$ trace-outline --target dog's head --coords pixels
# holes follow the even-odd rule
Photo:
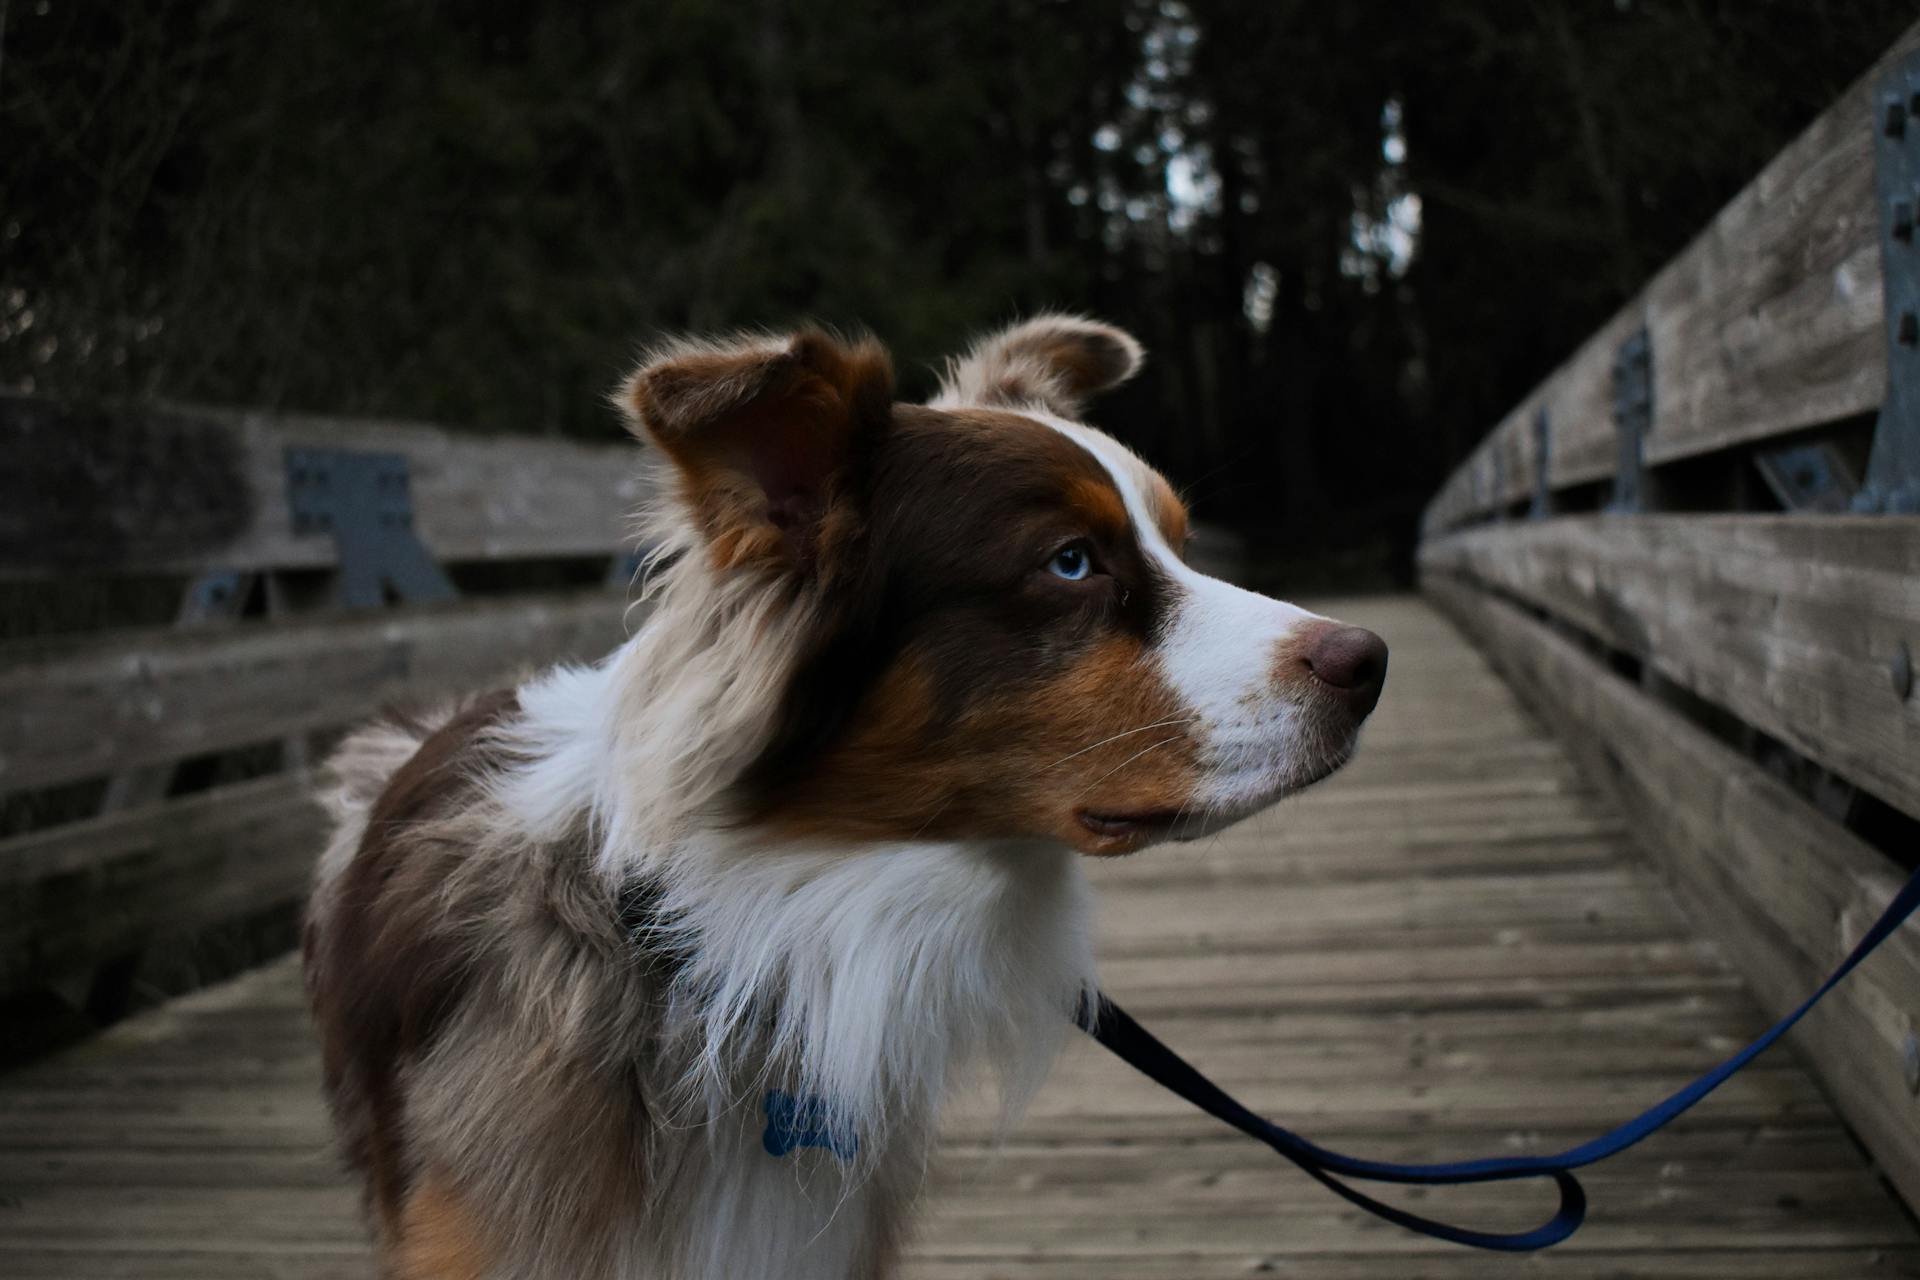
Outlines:
[[[891,364],[879,345],[806,330],[790,338],[675,345],[654,357],[627,381],[618,398],[637,428],[671,462],[673,511],[706,585],[750,583],[778,616],[802,619],[799,630],[765,625],[767,641],[795,650],[780,669],[769,733],[732,792],[749,820],[803,835],[859,840],[1046,837],[1100,855],[1215,831],[1328,774],[1346,759],[1381,690],[1387,654],[1379,638],[1197,573],[1184,562],[1188,512],[1166,481],[1123,445],[1078,420],[1086,401],[1135,373],[1142,351],[1128,334],[1087,320],[1047,315],[985,338],[951,368],[938,396],[926,406],[893,403]]]

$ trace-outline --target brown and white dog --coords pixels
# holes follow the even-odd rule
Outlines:
[[[946,1090],[964,1067],[996,1071],[1011,1116],[1039,1085],[1094,977],[1088,891],[1078,859],[1213,832],[1328,774],[1346,758],[1381,689],[1386,651],[1378,638],[1198,574],[1182,561],[1188,516],[1169,485],[1124,446],[1076,421],[1086,400],[1136,371],[1140,347],[1117,329],[1048,315],[987,338],[956,363],[930,405],[895,404],[886,352],[819,333],[670,345],[632,376],[617,400],[663,467],[649,617],[630,640],[596,667],[563,668],[422,720],[394,718],[349,737],[332,762],[337,830],[321,861],[305,938],[307,973],[333,1107],[349,1158],[363,1175],[388,1277],[878,1278],[891,1274]]]

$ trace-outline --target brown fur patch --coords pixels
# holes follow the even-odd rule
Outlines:
[[[1123,499],[1108,477],[1077,476],[1068,486],[1065,501],[1072,511],[1086,521],[1093,532],[1110,540],[1125,537],[1129,527],[1129,519]]]
[[[804,790],[795,792],[778,812],[777,825],[789,834],[862,840],[1051,836],[1090,853],[1127,852],[1131,846],[1096,837],[1079,822],[1079,811],[1176,811],[1188,802],[1198,773],[1196,740],[1186,727],[1186,711],[1165,683],[1145,646],[1130,636],[1104,640],[1049,681],[969,706],[957,722],[940,722],[932,704],[937,680],[919,656],[910,656],[890,671],[856,715],[849,736],[828,753]]]
[[[1134,364],[1133,354],[1103,327],[1090,329],[1062,326],[1035,331],[1024,349],[1057,373],[1071,395],[1080,400],[1118,384],[1132,373]]]
[[[388,1253],[388,1274],[392,1280],[485,1280],[495,1263],[495,1254],[482,1221],[451,1188],[443,1174],[436,1171],[427,1175],[408,1198],[397,1223],[394,1241]]]

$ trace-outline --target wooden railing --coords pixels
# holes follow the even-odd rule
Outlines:
[[[1419,558],[1424,590],[1465,628],[1610,787],[1700,926],[1776,1013],[1798,1003],[1860,937],[1920,855],[1920,515],[1920,394],[1913,301],[1920,262],[1912,228],[1920,134],[1920,28],[1915,29],[1726,208],[1705,232],[1491,432],[1430,503]],[[1795,1035],[1837,1104],[1910,1204],[1920,1200],[1920,929],[1909,924]]]
[[[0,396],[0,432],[21,500],[0,513],[0,577],[56,586],[74,578],[187,580],[177,626],[106,629],[0,645],[0,793],[19,795],[92,784],[94,815],[43,826],[0,843],[0,995],[96,973],[91,1003],[110,1013],[142,946],[301,899],[319,846],[321,826],[308,769],[310,746],[386,704],[446,696],[548,661],[597,658],[621,639],[633,565],[630,518],[642,499],[637,447],[467,436],[402,424],[182,410],[106,409]],[[232,784],[195,790],[180,761],[276,743],[279,768]],[[433,600],[344,608],[341,595],[403,597],[423,583],[417,574],[383,582],[381,563],[364,564],[368,536],[386,550],[410,539]],[[327,513],[345,471],[373,455],[385,468],[370,502]],[[582,583],[565,589],[454,592],[454,579],[516,578]]]

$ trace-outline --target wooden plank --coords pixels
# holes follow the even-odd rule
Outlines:
[[[1081,1203],[1056,1190],[1047,1194],[1056,1216],[1045,1226],[1026,1225],[1028,1250],[1059,1256],[1225,1254],[1268,1250],[1280,1255],[1386,1251],[1454,1255],[1454,1251],[1409,1234],[1364,1226],[1354,1214],[1323,1200],[1290,1206],[1278,1195],[1235,1197],[1215,1187],[1203,1197],[1180,1196],[1165,1188],[1130,1196],[1123,1187]],[[1758,1249],[1822,1243],[1831,1248],[1905,1244],[1857,1195],[1868,1188],[1863,1178],[1820,1181],[1776,1174],[1750,1184],[1736,1173],[1723,1176],[1718,1197],[1696,1184],[1662,1185],[1657,1202],[1642,1201],[1638,1213],[1594,1222],[1584,1233],[1553,1251],[1553,1259],[1639,1247],[1684,1252],[1723,1243],[1745,1231],[1747,1247]],[[1455,1219],[1514,1229],[1537,1224],[1549,1211],[1537,1191],[1508,1186],[1485,1195],[1453,1192],[1411,1197],[1386,1195]],[[994,1239],[1005,1223],[964,1203],[943,1209],[924,1247],[947,1256],[1005,1256],[1012,1251]],[[1768,1223],[1743,1198],[1764,1194],[1769,1183],[1811,1210],[1805,1218],[1778,1216]],[[1617,1203],[1624,1188],[1596,1187],[1596,1192]],[[1376,1275],[1410,1274],[1390,1266]]]
[[[372,1273],[372,1260],[366,1247],[328,1249],[320,1246],[251,1251],[221,1247],[219,1239],[185,1247],[161,1250],[91,1246],[84,1237],[64,1239],[49,1249],[9,1248],[4,1257],[13,1280],[71,1280],[78,1275],[93,1280],[366,1280]],[[1756,1273],[1756,1280],[1767,1280],[1767,1275]]]
[[[302,898],[323,838],[323,820],[305,771],[295,771],[29,834],[0,843],[0,991],[12,991],[163,936],[229,920],[253,910]]]
[[[1289,1248],[1277,1239],[1267,1248],[1214,1255],[1125,1253],[1125,1241],[1114,1244],[1120,1252],[1073,1256],[948,1256],[918,1253],[906,1265],[900,1280],[1192,1280],[1243,1280],[1252,1275],[1283,1274],[1294,1280],[1378,1280],[1384,1276],[1415,1274],[1423,1280],[1485,1280],[1488,1276],[1537,1274],[1538,1265],[1519,1258],[1493,1258],[1465,1252],[1420,1257],[1413,1272],[1403,1254],[1359,1253],[1331,1256]],[[165,1251],[112,1249],[73,1239],[56,1249],[7,1251],[11,1280],[253,1280],[368,1280],[371,1263],[362,1251],[335,1253],[316,1248],[244,1252],[220,1249],[216,1242]],[[1884,1280],[1920,1276],[1920,1252],[1900,1249],[1663,1250],[1655,1248],[1556,1256],[1551,1268],[1556,1280],[1808,1280]]]
[[[594,591],[488,598],[383,612],[357,612],[319,618],[253,623],[216,633],[161,629],[117,632],[93,641],[18,646],[0,653],[0,791],[36,787],[351,723],[386,705],[478,688],[522,669],[600,657],[623,638],[627,599],[620,592]]]
[[[1429,506],[1424,525],[1429,534],[1453,528],[1528,496],[1534,481],[1533,417],[1545,407],[1550,428],[1549,486],[1556,490],[1609,478],[1616,464],[1616,432],[1611,411],[1612,363],[1621,342],[1644,324],[1652,344],[1654,421],[1644,447],[1648,465],[1663,463],[1873,411],[1885,392],[1885,360],[1878,215],[1873,198],[1874,86],[1888,68],[1920,46],[1920,26],[1915,26],[1728,204],[1699,236],[1561,366],[1515,407],[1445,481]]]
[[[1282,1275],[1295,1280],[1379,1280],[1383,1277],[1416,1276],[1423,1280],[1479,1280],[1508,1275],[1536,1275],[1549,1270],[1556,1280],[1804,1280],[1815,1275],[1837,1280],[1920,1276],[1920,1250],[1861,1248],[1845,1251],[1787,1249],[1611,1250],[1569,1255],[1556,1253],[1548,1265],[1526,1258],[1502,1258],[1466,1251],[1420,1258],[1409,1270],[1409,1259],[1400,1254],[1356,1253],[1338,1257],[1315,1253],[1276,1237],[1259,1248],[1209,1255],[1188,1252],[1136,1253],[1121,1239],[1107,1253],[1076,1256],[1041,1256],[1011,1251],[1001,1256],[925,1254],[908,1263],[902,1280],[1170,1280],[1246,1280],[1249,1276]],[[71,1275],[54,1261],[34,1259],[28,1264],[50,1269],[22,1271],[22,1280]],[[166,1271],[152,1273],[152,1280],[182,1280],[200,1273],[215,1280],[242,1273],[214,1270],[202,1273]],[[149,1274],[89,1261],[87,1274],[110,1278]],[[315,1271],[314,1277],[332,1277],[333,1272]]]
[[[1046,1253],[1110,1255],[1122,1241],[1143,1253],[1223,1254],[1278,1244],[1286,1237],[1311,1233],[1321,1241],[1316,1252],[1454,1254],[1457,1248],[1408,1233],[1374,1229],[1339,1232],[1351,1213],[1317,1188],[1303,1186],[1300,1200],[1214,1187],[1201,1197],[1173,1195],[1165,1188],[1078,1197],[1049,1189],[1056,1217],[1040,1235]],[[131,1192],[121,1189],[26,1195],[34,1214],[0,1216],[0,1246],[44,1249],[87,1237],[90,1226],[111,1217],[118,1235],[158,1251],[205,1247],[212,1238],[257,1248],[355,1247],[361,1240],[354,1199],[345,1189],[233,1188],[212,1196],[197,1188],[163,1186]],[[1555,1254],[1656,1246],[1681,1251],[1720,1243],[1745,1228],[1752,1249],[1819,1242],[1835,1249],[1904,1245],[1903,1233],[1874,1201],[1859,1194],[1872,1184],[1857,1170],[1852,1175],[1775,1177],[1770,1180],[1807,1207],[1804,1216],[1777,1215],[1757,1221],[1742,1195],[1760,1189],[1734,1171],[1719,1190],[1681,1185],[1635,1220],[1597,1224]],[[949,1201],[921,1237],[921,1249],[950,1257],[1006,1257],[1006,1247],[992,1239],[1020,1206],[968,1198]],[[1519,1226],[1541,1197],[1507,1187],[1400,1197],[1474,1218]],[[1264,1182],[1279,1181],[1277,1168]]]
[[[1597,774],[1613,785],[1630,820],[1661,863],[1683,904],[1775,1012],[1785,1012],[1813,989],[1896,892],[1904,878],[1889,860],[1822,816],[1758,767],[1612,674],[1574,645],[1515,607],[1445,574],[1428,574],[1424,588],[1481,643]],[[1920,1024],[1920,925],[1909,924],[1811,1016],[1794,1042],[1815,1064],[1836,1101],[1892,1179],[1910,1199],[1920,1197],[1920,1129],[1903,1071],[1904,1044]]]
[[[1648,287],[1645,307],[1652,350],[1654,421],[1644,446],[1647,463],[1657,464],[1875,410],[1885,392],[1886,359],[1878,212],[1874,199],[1874,140],[1879,124],[1874,88],[1889,68],[1920,46],[1920,26],[1910,27],[1843,96],[1779,154]]]
[[[441,562],[611,554],[631,542],[629,519],[646,495],[638,446],[464,435],[416,424],[178,407],[107,408],[0,394],[0,440],[9,460],[0,489],[0,576],[33,578],[70,574],[124,574],[326,567],[336,561],[332,540],[326,533],[295,534],[288,512],[285,449],[304,446],[399,452],[408,456],[417,532]]]
[[[1902,649],[1920,659],[1920,517],[1606,516],[1557,519],[1469,529],[1423,545],[1419,561],[1426,571],[1462,575],[1528,601],[1650,664],[1660,675],[1727,710],[1908,813],[1920,817],[1920,698],[1900,694],[1889,672]]]

